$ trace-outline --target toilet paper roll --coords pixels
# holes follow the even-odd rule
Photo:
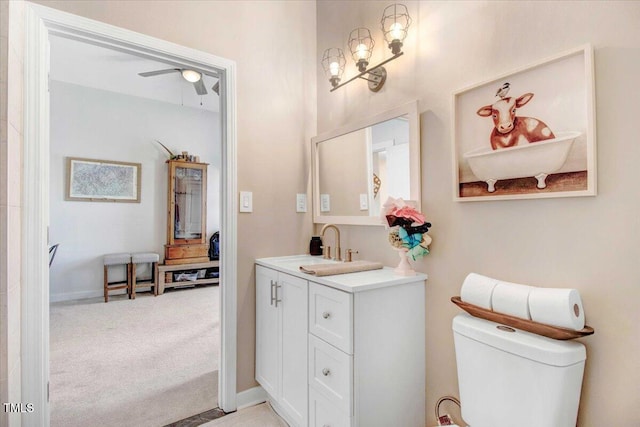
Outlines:
[[[498,281],[494,279],[474,273],[470,273],[465,279],[462,285],[461,292],[461,300],[467,303],[491,310],[492,306],[491,299],[493,291]]]
[[[492,296],[492,306],[494,312],[506,314],[524,319],[531,320],[529,309],[529,295],[533,287],[524,285],[506,282],[498,281]]]
[[[585,325],[585,316],[580,295],[576,289],[546,288],[534,288],[529,295],[529,308],[532,320],[540,323],[567,328],[574,330],[582,330]]]

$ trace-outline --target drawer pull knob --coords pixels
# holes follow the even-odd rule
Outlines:
[[[322,373],[325,377],[326,376],[330,375],[330,370],[328,368],[324,368],[322,371]]]
[[[324,424],[323,427],[332,427],[328,424]]]
[[[331,313],[330,312],[326,312],[326,311],[322,313],[322,316],[324,319],[328,319],[331,315]]]

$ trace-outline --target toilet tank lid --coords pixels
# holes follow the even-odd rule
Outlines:
[[[500,324],[487,320],[474,317],[466,313],[457,315],[454,319],[452,327],[455,335],[456,333],[506,352],[538,362],[554,366],[569,366],[584,361],[586,357],[586,351],[584,345],[578,342],[556,340],[513,328],[515,332],[509,332],[499,328]]]

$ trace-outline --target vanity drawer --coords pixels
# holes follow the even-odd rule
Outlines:
[[[310,386],[336,406],[340,410],[351,416],[352,410],[353,378],[353,356],[347,354],[339,350],[313,335],[309,335],[309,369],[308,378]]]
[[[350,354],[353,354],[353,312],[352,295],[348,293],[326,286],[311,282],[309,284],[309,331],[313,334],[323,339],[329,343]]]
[[[331,402],[322,395],[314,390],[314,388],[309,388],[309,427],[350,427],[351,423],[351,417],[346,413],[341,411]]]

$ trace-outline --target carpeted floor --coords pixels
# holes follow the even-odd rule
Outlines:
[[[111,297],[106,305],[102,299],[55,303],[50,307],[50,368],[51,427],[58,427],[159,427],[217,407],[219,345],[220,341],[219,306],[219,286],[207,287],[173,290],[157,297],[147,293],[138,294],[136,300],[129,300],[124,296]]]
[[[276,414],[268,403],[258,405],[242,409],[236,412],[202,425],[200,427],[288,427],[288,424]]]

